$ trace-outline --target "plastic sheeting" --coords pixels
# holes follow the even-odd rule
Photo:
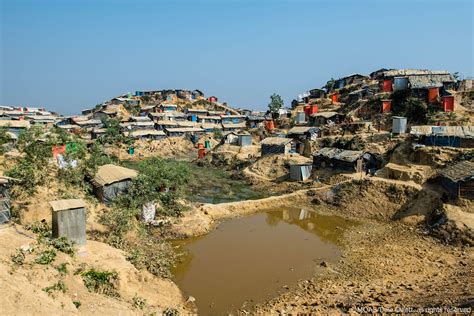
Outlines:
[[[142,216],[143,220],[145,223],[149,223],[153,222],[156,214],[156,208],[154,203],[153,202],[149,202],[149,203],[144,204],[142,208]]]
[[[129,186],[131,182],[131,180],[127,180],[127,181],[116,182],[106,186],[102,187],[102,198],[103,202],[107,205],[111,205],[114,199],[118,196],[127,192]]]

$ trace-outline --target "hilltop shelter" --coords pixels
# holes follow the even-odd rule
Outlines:
[[[129,134],[127,135],[138,140],[146,140],[144,139],[152,140],[156,140],[166,138],[166,133],[161,130],[138,130],[127,133]]]
[[[270,137],[263,139],[261,142],[261,154],[262,156],[272,154],[287,154],[290,152],[292,143],[294,141],[290,138],[274,137]]]
[[[456,200],[460,198],[474,200],[474,162],[468,161],[464,161],[443,169],[439,172],[440,176],[440,184],[447,190],[449,194],[451,199]]]
[[[326,168],[328,167],[332,169],[349,171],[353,172],[357,170],[357,161],[362,160],[364,170],[369,169],[374,169],[377,163],[375,158],[372,154],[361,151],[347,150],[336,148],[325,147],[317,151],[313,156],[313,165],[317,168]]]
[[[312,170],[312,166],[311,162],[306,164],[291,164],[290,167],[290,179],[293,180],[300,181],[304,181],[310,178]]]
[[[431,126],[423,125],[421,126],[412,126],[411,128],[410,135],[415,139],[427,146],[444,146],[451,147],[474,148],[474,126]]]
[[[64,200],[58,200],[49,202],[52,209],[52,234],[54,238],[65,237],[79,245],[83,245],[86,244],[86,203],[81,199],[68,199]]]
[[[246,128],[246,124],[242,122],[243,123],[222,123],[222,127],[224,131],[232,131],[241,130]]]
[[[30,128],[30,122],[25,120],[0,120],[0,127],[7,127],[9,132],[14,133],[17,137],[23,131]]]
[[[336,112],[328,111],[330,112],[320,112],[310,115],[310,125],[315,126],[322,126],[330,123],[335,124],[339,122],[340,120],[340,115]]]
[[[137,171],[119,166],[111,164],[107,164],[102,166],[98,168],[96,175],[92,181],[94,188],[94,192],[98,199],[108,205],[110,205],[115,198],[120,195],[127,192],[127,191],[132,179],[138,175]]]

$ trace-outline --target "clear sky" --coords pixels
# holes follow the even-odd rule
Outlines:
[[[236,107],[266,109],[271,93],[279,93],[288,105],[298,93],[323,85],[328,79],[355,73],[367,74],[379,68],[424,68],[457,71],[466,76],[473,76],[473,0],[415,1],[368,0],[350,1],[256,1],[238,0],[230,1],[90,0],[1,0],[0,75],[0,104],[32,106],[42,106],[66,114],[72,114],[120,94],[137,90],[180,89],[200,89],[207,95],[214,95]]]

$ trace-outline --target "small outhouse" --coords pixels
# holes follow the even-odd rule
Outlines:
[[[312,163],[308,163],[306,164],[291,164],[290,167],[290,179],[293,180],[298,181],[302,181],[306,180],[311,177],[312,167]]]
[[[52,209],[52,234],[53,238],[66,237],[70,240],[74,241],[77,245],[82,245],[86,244],[86,203],[81,199],[68,199],[64,200],[58,200],[49,202]]]
[[[392,133],[395,134],[405,134],[406,132],[407,122],[407,118],[405,117],[394,116],[392,119]]]
[[[252,135],[248,134],[237,134],[238,138],[238,146],[243,147],[251,146],[252,144]]]

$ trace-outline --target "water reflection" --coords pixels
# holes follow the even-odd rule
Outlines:
[[[259,302],[275,297],[284,285],[293,286],[299,279],[312,277],[321,260],[330,261],[337,260],[340,254],[337,244],[344,230],[357,223],[335,216],[325,216],[306,209],[286,209],[274,209],[258,214],[225,222],[212,232],[202,237],[175,242],[175,246],[182,252],[181,261],[174,269],[175,280],[184,292],[195,297],[200,313],[204,315],[221,314],[238,309],[245,302]]]

